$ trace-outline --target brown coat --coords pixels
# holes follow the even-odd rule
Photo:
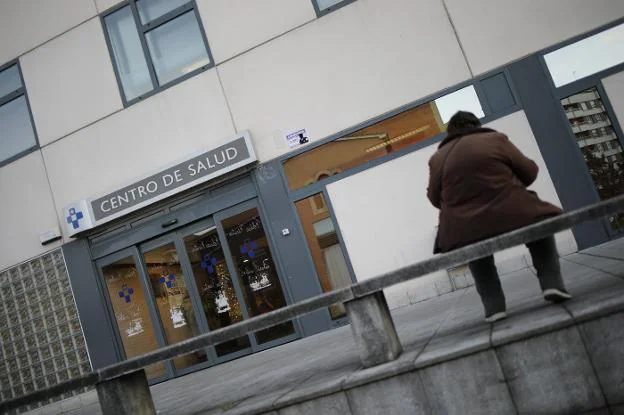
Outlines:
[[[442,141],[438,150],[429,160],[430,174],[428,192],[428,197],[432,204],[440,210],[438,235],[436,252],[445,252],[534,223],[542,219],[562,213],[560,208],[540,200],[534,192],[528,191],[526,187],[534,182],[538,173],[538,167],[533,161],[526,157],[502,134],[490,129],[479,128],[459,134],[450,135]],[[442,180],[442,165],[448,153]]]

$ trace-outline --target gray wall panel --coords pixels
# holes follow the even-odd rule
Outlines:
[[[281,262],[293,301],[297,302],[322,293],[320,285],[307,246],[304,235],[294,210],[294,206],[289,199],[280,174],[281,165],[278,159],[258,167],[255,173],[259,195],[272,232],[277,250],[276,254]],[[332,325],[328,310],[321,310],[300,318],[305,337],[331,328]],[[282,229],[290,229],[290,235],[282,236]]]
[[[510,65],[510,72],[527,117],[535,136],[564,209],[572,210],[598,201],[598,197],[580,152],[569,129],[569,125],[560,103],[555,97],[550,81],[536,54]],[[587,222],[572,229],[580,250],[607,241],[608,237],[603,222]]]
[[[119,361],[113,331],[106,310],[103,297],[98,287],[97,275],[92,264],[87,240],[79,239],[63,246],[63,251],[82,327],[93,369],[97,369]]]

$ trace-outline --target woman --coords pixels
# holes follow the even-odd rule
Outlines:
[[[460,111],[450,119],[447,129],[447,136],[429,161],[430,173],[428,197],[432,204],[440,210],[438,235],[433,253],[445,252],[534,223],[562,212],[558,207],[540,200],[535,193],[526,189],[537,179],[538,166],[524,155],[502,134],[491,129],[481,127],[479,119],[472,113]],[[565,289],[560,270],[559,257],[554,236],[526,244],[531,254],[545,300],[556,302],[565,301],[571,297]],[[506,305],[493,255],[470,262],[469,266],[484,307],[486,322],[494,322],[506,317]]]

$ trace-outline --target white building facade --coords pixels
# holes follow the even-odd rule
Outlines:
[[[447,0],[166,0],[0,0],[0,258],[1,332],[0,394],[4,400],[139,354],[431,257],[438,212],[427,201],[428,160],[444,135],[444,125],[456,110],[472,110],[489,126],[503,132],[541,168],[533,188],[544,199],[570,210],[623,192],[624,60],[624,2],[618,0],[577,1]],[[344,324],[344,310],[339,306],[149,369],[152,382],[163,380]],[[386,290],[390,306],[396,308],[467,286],[461,269],[438,273]],[[624,216],[616,216],[557,235],[562,255],[622,236]],[[524,268],[529,260],[524,248],[503,252],[496,258],[502,273]]]

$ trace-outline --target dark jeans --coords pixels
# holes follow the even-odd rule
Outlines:
[[[499,276],[495,265],[493,255],[468,263],[475,282],[476,289],[480,296],[485,309],[486,316],[506,310],[505,297],[501,287]],[[552,236],[530,243],[526,245],[530,252],[540,285],[542,291],[550,288],[565,289],[561,275],[559,257],[554,237]]]

